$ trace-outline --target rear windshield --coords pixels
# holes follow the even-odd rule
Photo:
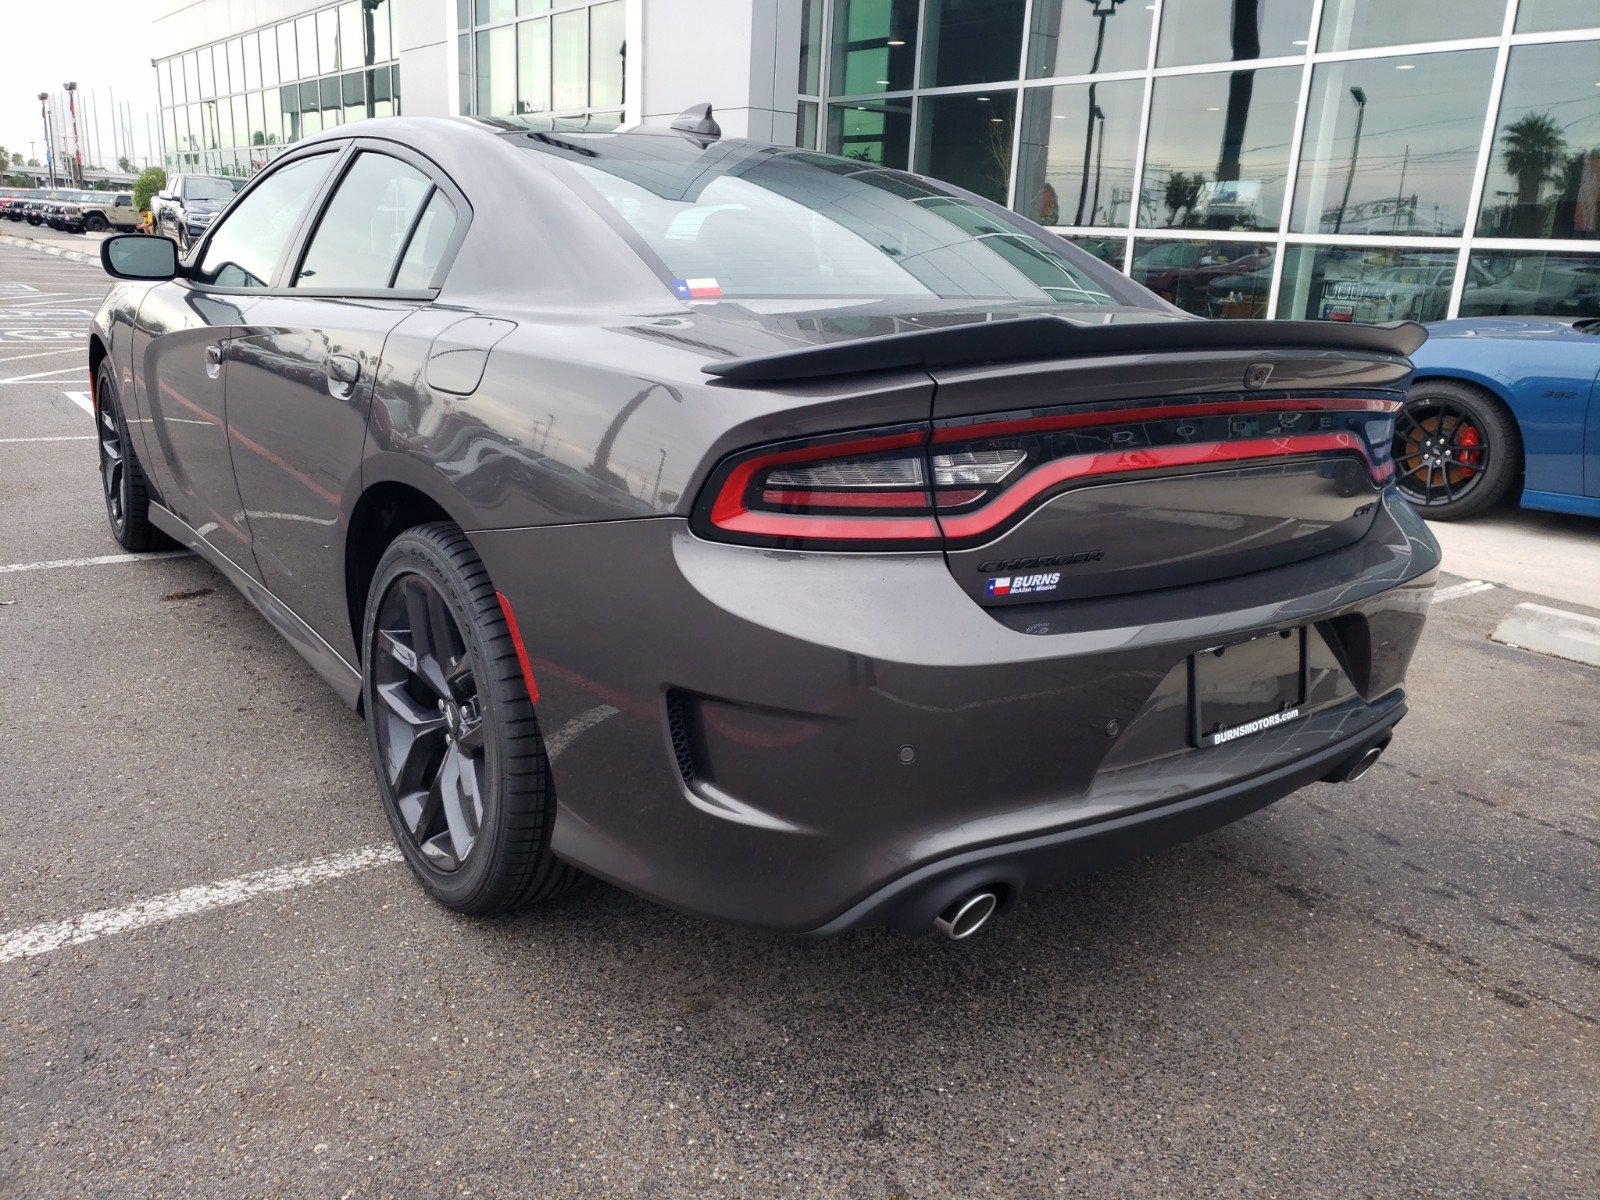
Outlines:
[[[187,200],[212,200],[229,201],[238,189],[238,182],[223,178],[200,176],[187,176],[184,185]]]
[[[1130,302],[1022,225],[914,176],[865,163],[811,152],[723,141],[703,149],[691,139],[664,135],[584,136],[532,133],[522,136],[529,146],[562,157],[661,275],[681,298],[805,298],[993,300],[1095,307]]]

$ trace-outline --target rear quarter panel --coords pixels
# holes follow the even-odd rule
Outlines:
[[[1600,338],[1593,338],[1594,345],[1555,339],[1480,337],[1433,337],[1413,355],[1417,381],[1451,378],[1481,387],[1500,399],[1514,415],[1522,436],[1526,469],[1525,486],[1528,490],[1581,496],[1585,494],[1585,441],[1596,375],[1600,370]]]

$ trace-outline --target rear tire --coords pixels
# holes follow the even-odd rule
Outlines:
[[[96,434],[103,495],[109,524],[114,538],[126,551],[137,553],[172,548],[175,543],[149,521],[150,498],[148,485],[129,437],[116,386],[115,373],[109,358],[102,362],[96,374]]]
[[[549,850],[556,801],[538,720],[495,588],[467,537],[454,524],[439,522],[416,527],[399,535],[380,558],[369,592],[363,626],[363,701],[373,766],[384,808],[404,856],[423,887],[446,907],[465,914],[483,914],[517,908],[559,895],[582,876]]]
[[[1523,448],[1516,420],[1497,398],[1472,385],[1451,379],[1426,379],[1412,385],[1397,423],[1393,450],[1400,493],[1428,520],[1449,521],[1471,517],[1502,501],[1517,483],[1523,469]]]

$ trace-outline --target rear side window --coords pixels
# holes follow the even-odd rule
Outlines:
[[[344,176],[323,213],[294,281],[294,285],[322,289],[357,290],[386,288],[420,210],[427,201],[432,185],[427,177],[409,165],[382,153],[362,152]]]
[[[268,288],[277,264],[288,245],[304,213],[323,182],[336,156],[330,153],[287,162],[262,179],[223,220],[209,239],[195,278],[202,283],[235,288]]]
[[[455,208],[441,192],[435,191],[414,230],[392,285],[397,288],[418,290],[430,287],[453,235],[457,220]]]

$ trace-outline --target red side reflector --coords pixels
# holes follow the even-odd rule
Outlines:
[[[530,702],[537,703],[539,695],[537,687],[520,629],[509,601],[503,594],[496,592],[497,600],[505,619],[528,691]]]

